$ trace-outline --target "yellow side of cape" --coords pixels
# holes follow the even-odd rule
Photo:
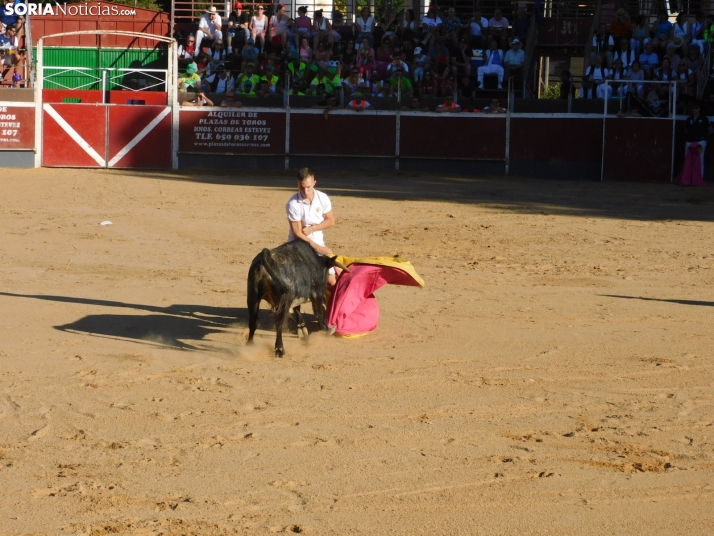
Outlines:
[[[355,263],[359,264],[376,265],[381,265],[396,268],[408,274],[416,282],[422,287],[426,284],[409,261],[399,258],[382,256],[378,257],[371,257],[355,258],[343,256],[337,256],[336,260],[342,264],[348,266]]]

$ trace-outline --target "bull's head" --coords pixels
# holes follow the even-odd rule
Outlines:
[[[338,256],[335,256],[331,257],[325,257],[326,261],[326,264],[328,268],[335,267],[339,268],[345,272],[350,273],[351,273],[349,269],[344,265],[336,260]]]

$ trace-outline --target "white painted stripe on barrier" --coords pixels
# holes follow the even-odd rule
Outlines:
[[[32,102],[26,102],[4,101],[0,101],[0,106],[5,107],[28,107],[34,108],[36,103]]]
[[[66,121],[50,104],[45,103],[43,106],[43,110],[48,113],[73,140],[93,159],[95,160],[100,167],[106,167],[106,160],[93,149]]]
[[[155,128],[161,121],[165,117],[171,112],[171,107],[167,107],[156,117],[141,131],[123,148],[108,162],[108,167],[114,167],[120,160]]]

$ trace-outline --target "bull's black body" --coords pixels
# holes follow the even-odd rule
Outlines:
[[[271,250],[265,249],[255,257],[249,269],[247,291],[247,303],[249,314],[249,330],[248,343],[252,342],[257,325],[260,301],[264,299],[270,304],[273,310],[277,332],[275,346],[276,356],[281,357],[285,354],[282,339],[282,329],[291,309],[295,312],[299,335],[307,336],[307,330],[300,312],[300,304],[311,302],[321,329],[328,330],[325,320],[325,305],[328,274],[329,268],[336,265],[334,258],[317,255],[308,243],[300,240],[294,240]]]

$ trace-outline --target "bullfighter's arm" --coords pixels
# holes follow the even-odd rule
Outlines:
[[[319,224],[308,226],[302,228],[304,234],[308,236],[313,232],[318,231],[329,229],[335,225],[336,221],[334,216],[333,211],[331,211],[323,215],[324,220]]]
[[[321,246],[314,242],[303,232],[302,225],[302,221],[289,221],[290,226],[293,233],[296,239],[301,240],[306,242],[318,253],[327,256],[333,256],[333,252],[328,248],[324,246]]]

